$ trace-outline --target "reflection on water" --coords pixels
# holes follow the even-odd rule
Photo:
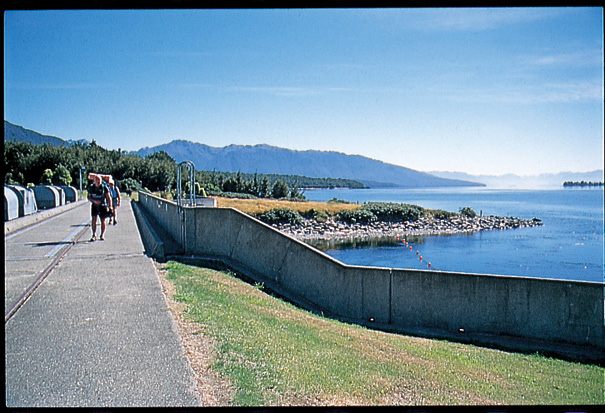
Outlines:
[[[362,248],[395,247],[402,245],[402,237],[388,236],[382,236],[384,237],[368,238],[357,238],[353,237],[349,238],[341,238],[333,240],[305,240],[306,243],[322,251],[339,250]],[[421,245],[425,242],[425,236],[410,235],[405,237],[405,240],[412,244]],[[454,234],[443,234],[443,237],[451,236]]]
[[[455,211],[464,206],[468,206],[487,215],[513,216],[528,219],[534,217],[541,218],[544,225],[540,227],[484,231],[473,233],[430,236],[409,236],[407,240],[412,246],[412,250],[393,237],[374,239],[350,239],[342,241],[313,241],[312,245],[346,264],[377,266],[396,268],[426,269],[429,261],[433,264],[431,268],[446,271],[541,277],[603,282],[605,270],[604,258],[603,189],[575,190],[480,190],[466,188],[462,190],[437,189],[427,190],[409,190],[398,188],[389,189],[355,190],[306,191],[306,197],[316,200],[338,198],[357,202],[372,201],[401,202],[415,204],[427,208]]]
[[[353,238],[343,238],[336,240],[314,240],[304,241],[308,244],[320,250],[325,251],[336,249],[368,248],[374,247],[393,246],[399,243],[395,237],[384,237],[372,239],[364,239],[351,237]]]

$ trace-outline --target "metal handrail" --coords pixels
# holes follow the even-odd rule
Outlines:
[[[195,206],[195,167],[192,161],[183,161],[177,165],[177,192],[176,194],[178,210],[181,216],[181,240],[183,249],[186,253],[186,226],[187,228],[186,215],[183,206],[184,206],[182,194],[182,183],[181,168],[185,166],[189,167],[190,181],[190,193],[189,206]]]
[[[182,187],[182,177],[181,170],[183,166],[187,166],[189,168],[190,188],[190,194],[189,201],[190,205],[195,205],[195,167],[192,161],[184,161],[179,163],[177,167],[177,191],[176,195],[177,201],[177,205],[183,206]]]

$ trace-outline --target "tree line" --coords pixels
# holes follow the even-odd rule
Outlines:
[[[578,186],[582,187],[587,186],[591,187],[594,186],[604,186],[603,182],[583,181],[566,181],[563,183],[563,187],[574,187]]]
[[[77,143],[67,147],[60,147],[47,144],[38,145],[25,142],[7,141],[4,146],[5,172],[4,183],[28,186],[39,184],[52,184],[79,186],[80,173],[82,169],[83,188],[87,183],[88,172],[93,172],[112,175],[116,179],[121,190],[127,192],[134,190],[146,189],[153,192],[162,191],[175,192],[177,162],[164,151],[158,152],[142,157],[128,153],[120,149],[110,150],[100,147],[94,140],[89,143]],[[200,194],[202,187],[207,194],[244,197],[282,198],[304,199],[304,188],[334,188],[338,187],[365,188],[363,184],[353,180],[329,178],[313,178],[295,175],[255,174],[212,171],[196,171],[196,193]],[[183,176],[184,191],[190,192],[188,177]]]
[[[94,140],[89,143],[79,143],[66,147],[55,146],[47,144],[37,145],[25,142],[9,141],[4,143],[4,155],[6,171],[4,182],[10,184],[17,184],[28,186],[43,183],[64,184],[79,187],[80,174],[82,169],[83,188],[87,185],[87,176],[89,172],[93,172],[111,175],[119,181],[122,189],[127,191],[139,189],[145,187],[153,191],[161,190],[172,185],[175,178],[175,161],[164,153],[156,153],[143,158],[128,154],[120,149],[114,150],[108,150],[101,147]]]

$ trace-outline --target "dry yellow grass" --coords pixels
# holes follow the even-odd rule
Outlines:
[[[292,201],[268,199],[240,199],[216,197],[218,207],[229,207],[237,209],[248,214],[253,215],[265,212],[275,208],[288,208],[303,213],[312,209],[325,212],[330,216],[344,210],[352,210],[360,208],[362,205],[355,204],[332,202],[296,201]]]

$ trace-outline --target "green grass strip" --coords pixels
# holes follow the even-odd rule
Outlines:
[[[605,400],[604,387],[605,369],[594,365],[576,363],[534,355],[525,355],[461,344],[380,332],[319,317],[264,293],[261,287],[252,286],[225,272],[168,262],[167,277],[176,287],[176,300],[186,304],[186,316],[203,326],[203,330],[217,341],[217,356],[212,368],[229,380],[236,389],[233,404],[239,406],[298,405],[385,405],[557,404],[603,404]]]

